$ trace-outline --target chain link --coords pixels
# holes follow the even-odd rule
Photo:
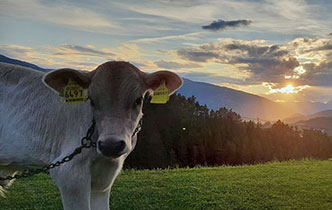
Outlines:
[[[52,169],[72,160],[74,157],[82,152],[82,149],[87,148],[96,147],[96,142],[92,141],[92,136],[95,130],[95,125],[96,123],[94,117],[92,123],[92,124],[88,130],[86,136],[81,139],[81,146],[77,147],[72,153],[66,156],[61,160],[54,163],[49,164],[49,165],[39,169],[33,169],[27,170],[19,174],[13,175],[15,176],[0,177],[0,181],[3,181],[17,179],[28,177],[41,173],[48,173],[50,169]],[[132,135],[133,138],[141,129],[142,125],[142,117],[139,122]]]
[[[50,164],[49,165],[42,168],[26,170],[20,174],[17,174],[13,176],[1,177],[0,176],[0,181],[4,181],[9,180],[23,178],[35,175],[41,173],[48,173],[50,169],[52,169],[72,160],[75,156],[81,153],[83,148],[87,148],[96,147],[96,143],[92,141],[92,139],[91,138],[94,132],[95,128],[95,123],[96,125],[95,119],[93,119],[91,127],[88,130],[86,136],[82,138],[81,142],[81,146],[77,147],[72,153],[64,157],[63,159]]]

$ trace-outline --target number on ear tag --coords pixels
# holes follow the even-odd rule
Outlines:
[[[169,99],[169,92],[165,84],[166,83],[163,83],[155,90],[151,100],[150,103],[157,104],[163,104],[167,103],[167,102]]]
[[[70,79],[69,78],[68,84],[64,87],[63,92],[60,96],[64,98],[66,104],[67,103],[82,103],[86,102],[87,97],[85,93],[85,89],[82,87],[76,82]]]

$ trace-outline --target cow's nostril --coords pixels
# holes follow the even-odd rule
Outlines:
[[[106,140],[104,141],[99,141],[98,143],[98,147],[102,154],[106,156],[116,158],[122,155],[128,151],[126,143],[124,140],[113,141],[115,140]]]

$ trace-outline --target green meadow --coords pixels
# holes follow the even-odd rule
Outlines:
[[[332,161],[302,160],[304,161],[273,162],[265,164],[240,166],[203,167],[199,168],[146,170],[124,170],[114,184],[110,198],[111,208],[116,210],[141,209],[234,209],[315,209],[332,209]],[[16,181],[8,191],[6,199],[0,198],[0,210],[28,210],[41,209],[54,210],[62,209],[60,195],[52,180],[46,175],[40,175]]]

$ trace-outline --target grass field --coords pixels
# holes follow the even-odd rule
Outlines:
[[[302,161],[277,162],[250,166],[223,167],[182,169],[160,170],[124,170],[116,181],[111,194],[111,209],[119,209],[123,210],[136,209],[250,209],[332,209],[332,161],[325,161],[306,160]],[[57,189],[48,176],[44,175],[39,175],[34,177],[18,181],[9,189],[6,199],[0,198],[0,209],[5,210],[62,209],[60,197]]]

